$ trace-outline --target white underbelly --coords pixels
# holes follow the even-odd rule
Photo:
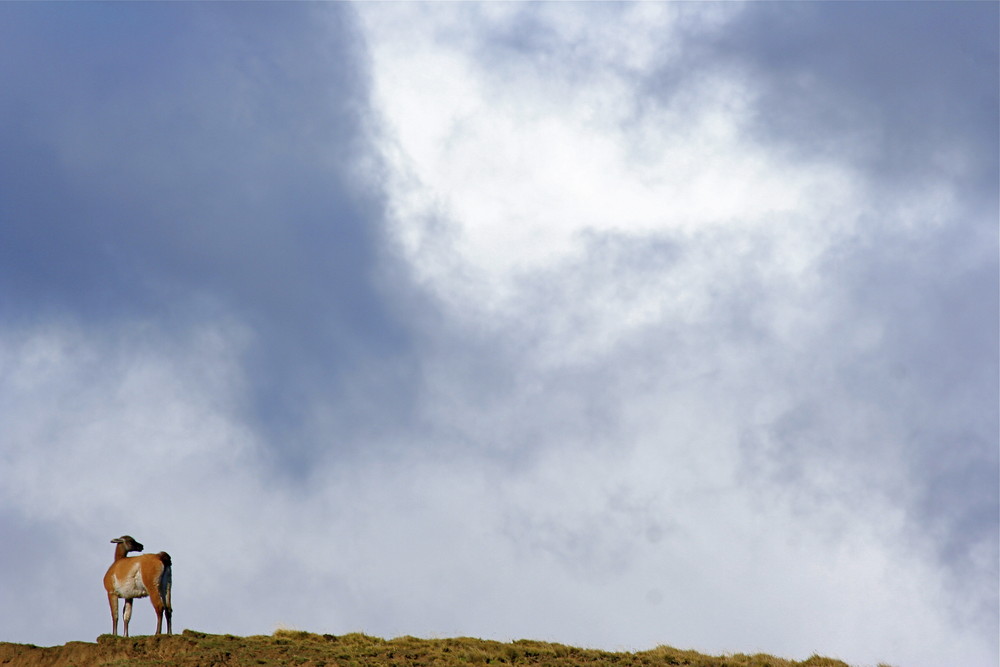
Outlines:
[[[113,581],[115,593],[119,596],[128,599],[145,597],[149,595],[148,591],[142,582],[140,569],[137,564],[124,579],[119,579],[117,576],[113,577]]]

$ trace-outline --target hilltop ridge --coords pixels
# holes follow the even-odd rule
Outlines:
[[[107,666],[164,667],[283,666],[308,667],[467,667],[479,665],[536,665],[542,667],[651,667],[680,665],[694,667],[850,667],[840,660],[815,656],[799,662],[762,654],[714,656],[663,646],[640,652],[610,652],[528,640],[519,640],[507,643],[470,638],[422,639],[407,636],[388,640],[357,633],[339,636],[278,629],[274,634],[243,637],[184,630],[181,634],[123,638],[102,634],[95,643],[72,641],[61,646],[47,647],[0,642],[0,665],[15,667],[92,667]]]

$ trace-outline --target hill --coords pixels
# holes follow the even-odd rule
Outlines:
[[[216,635],[186,630],[182,634],[123,638],[102,634],[95,643],[70,642],[62,646],[46,647],[0,642],[0,665],[15,667],[95,667],[99,666],[172,667],[260,666],[273,665],[304,667],[417,667],[421,666],[452,667],[535,665],[542,667],[652,667],[672,665],[700,667],[849,667],[841,661],[817,656],[798,662],[765,655],[736,655],[713,657],[663,646],[647,651],[632,653],[615,653],[526,640],[508,643],[467,638],[443,639],[421,639],[406,637],[386,640],[357,633],[339,636],[280,630],[269,636],[250,636]]]

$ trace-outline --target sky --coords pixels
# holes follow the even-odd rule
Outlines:
[[[168,3],[0,3],[0,640],[48,645],[91,640],[112,628],[101,578],[123,533],[173,557],[175,630],[266,635],[281,627],[336,634],[543,640],[611,650],[644,650],[663,644],[715,654],[765,652],[801,660],[818,653],[861,665],[993,667],[998,663],[1000,364],[998,262],[998,12],[998,3]],[[153,632],[152,607],[140,600],[131,623],[134,635]]]

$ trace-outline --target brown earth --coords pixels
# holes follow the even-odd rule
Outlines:
[[[252,636],[214,635],[186,630],[182,634],[123,638],[102,634],[95,643],[73,641],[61,646],[47,647],[0,642],[0,667],[64,667],[119,666],[150,667],[169,666],[198,667],[275,665],[301,667],[341,666],[346,667],[468,667],[478,665],[537,665],[543,667],[652,667],[672,665],[699,667],[849,667],[841,661],[815,656],[799,663],[765,655],[736,655],[713,657],[663,646],[649,651],[633,653],[616,653],[524,640],[507,643],[467,638],[425,640],[409,637],[386,640],[361,634],[339,636],[280,630],[269,636]]]

